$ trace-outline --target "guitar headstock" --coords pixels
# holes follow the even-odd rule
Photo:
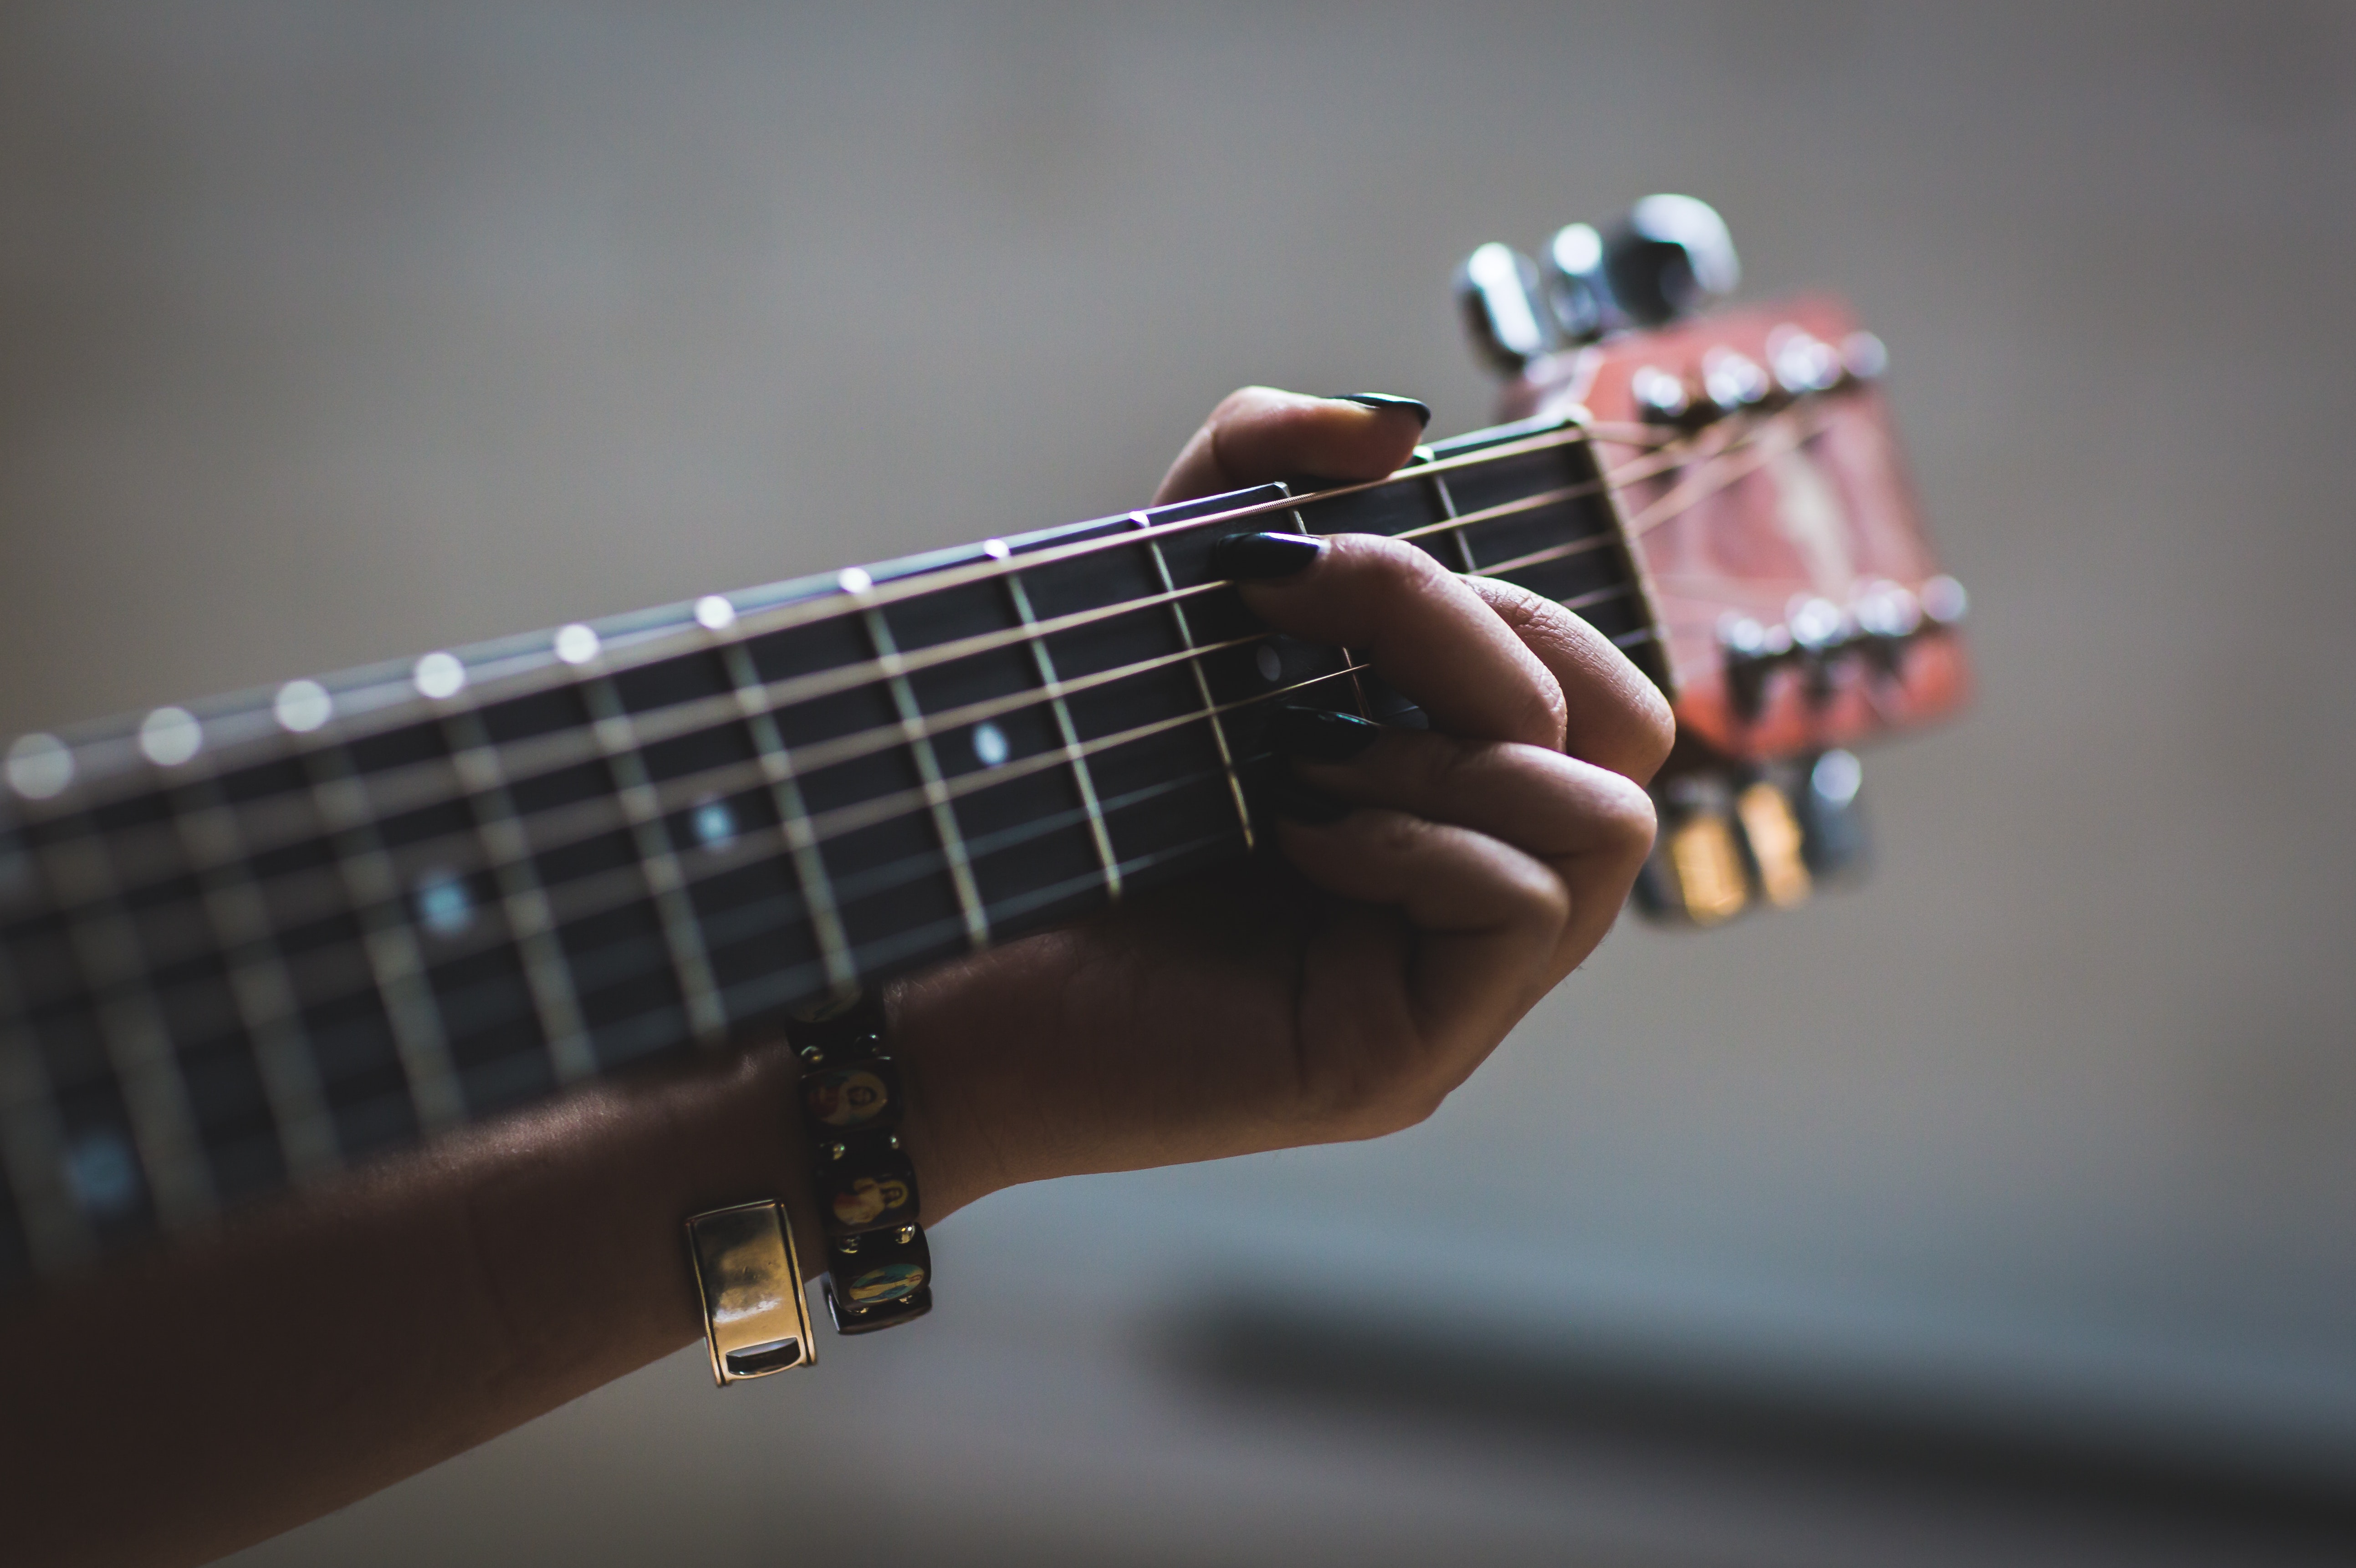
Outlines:
[[[1958,627],[1967,603],[1963,588],[1942,571],[1922,528],[1880,390],[1887,353],[1837,301],[1811,296],[1766,306],[1728,306],[1740,269],[1719,215],[1689,197],[1652,196],[1607,230],[1576,223],[1557,232],[1535,260],[1493,243],[1472,252],[1457,283],[1477,349],[1506,376],[1503,416],[1574,415],[1589,425],[1652,603],[1679,736],[1655,792],[1663,814],[1660,848],[1639,891],[1648,912],[1712,924],[1755,902],[1796,903],[1819,881],[1856,870],[1864,852],[1854,748],[1949,715],[1967,698],[1970,675]]]

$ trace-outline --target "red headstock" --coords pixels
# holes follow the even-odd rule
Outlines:
[[[1823,297],[1676,316],[1734,286],[1734,254],[1713,212],[1683,197],[1654,197],[1608,237],[1577,225],[1556,236],[1542,268],[1494,246],[1476,253],[1461,284],[1483,348],[1515,372],[1503,400],[1506,418],[1582,412],[1593,432],[1662,632],[1679,744],[1655,791],[1664,812],[1663,848],[1649,883],[1655,911],[1710,923],[1759,897],[1787,903],[1858,858],[1853,747],[1951,714],[1969,694],[1961,586],[1942,571],[1921,523],[1879,387],[1885,353],[1841,304]]]

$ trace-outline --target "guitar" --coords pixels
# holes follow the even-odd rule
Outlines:
[[[1497,245],[1475,251],[1458,283],[1478,345],[1508,374],[1505,424],[1426,446],[1388,479],[1352,485],[1275,485],[779,583],[12,741],[0,781],[0,1294],[154,1236],[200,1228],[224,1209],[618,1071],[762,1037],[882,979],[1065,921],[1254,850],[1262,837],[1270,706],[1308,702],[1412,725],[1421,717],[1348,651],[1269,635],[1207,564],[1213,544],[1235,531],[1369,532],[1411,540],[1452,570],[1499,577],[1558,600],[1602,631],[1673,698],[1680,741],[1655,789],[1665,827],[1638,901],[1658,918],[1711,925],[1755,901],[1788,905],[1858,862],[1855,744],[1947,713],[1965,694],[1961,590],[1937,571],[1903,480],[1878,385],[1882,351],[1830,301],[1703,313],[1733,288],[1734,253],[1714,213],[1687,197],[1650,197],[1608,234],[1574,224],[1535,261]]]

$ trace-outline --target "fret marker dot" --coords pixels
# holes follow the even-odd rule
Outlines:
[[[595,631],[585,624],[574,624],[564,626],[556,633],[553,645],[556,655],[564,663],[574,666],[585,665],[596,657],[602,644]]]
[[[864,571],[856,567],[842,570],[838,575],[838,582],[842,591],[851,593],[860,593],[867,592],[873,586],[872,577]]]
[[[332,696],[318,683],[305,678],[287,683],[279,690],[274,704],[274,714],[279,723],[287,731],[297,733],[310,733],[321,728],[333,717],[334,707]]]
[[[466,684],[466,672],[460,661],[447,652],[436,652],[423,656],[415,665],[413,674],[414,683],[420,693],[430,699],[439,700],[455,696]]]
[[[416,900],[419,921],[434,934],[449,938],[463,933],[473,922],[473,901],[463,881],[448,872],[429,873],[419,884]]]
[[[67,1178],[82,1207],[94,1217],[109,1219],[125,1215],[137,1206],[140,1191],[140,1177],[136,1159],[125,1136],[111,1128],[88,1133],[73,1144],[67,1157]]]
[[[986,555],[991,559],[1002,560],[1008,559],[1011,554],[1010,547],[1001,539],[992,539],[984,542],[981,548]]]
[[[194,716],[178,707],[165,707],[151,712],[141,725],[138,740],[141,752],[155,765],[173,768],[191,760],[202,746],[202,729]]]
[[[1263,679],[1271,684],[1278,682],[1283,676],[1282,656],[1272,643],[1261,643],[1255,652],[1256,667]]]
[[[1006,762],[1010,754],[1009,743],[1001,730],[993,723],[984,722],[975,726],[971,737],[973,751],[977,760],[986,768],[994,768]]]
[[[695,620],[708,630],[717,631],[724,629],[734,624],[736,614],[734,605],[726,597],[715,594],[703,597],[697,602],[694,611]]]
[[[707,850],[716,852],[726,849],[734,841],[735,827],[732,808],[723,801],[711,801],[697,806],[692,817],[692,827],[699,844]]]
[[[8,750],[5,767],[7,780],[15,791],[27,799],[46,800],[62,793],[72,782],[76,767],[71,751],[53,736],[37,732],[19,738]]]

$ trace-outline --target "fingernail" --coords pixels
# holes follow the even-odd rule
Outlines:
[[[1233,535],[1215,542],[1209,556],[1212,571],[1220,576],[1232,581],[1257,581],[1291,576],[1312,565],[1323,549],[1323,540],[1312,537],[1275,532],[1256,532]]]
[[[1419,400],[1387,393],[1353,393],[1337,395],[1331,400],[1346,400],[1378,411],[1400,410],[1414,414],[1421,426],[1428,426],[1432,416],[1431,409]]]
[[[1302,706],[1285,706],[1274,711],[1268,733],[1271,746],[1282,754],[1309,762],[1336,763],[1356,758],[1381,738],[1383,727],[1353,715]]]
[[[1307,786],[1287,774],[1280,773],[1264,780],[1256,792],[1260,805],[1280,817],[1311,826],[1323,826],[1337,822],[1351,814],[1355,807]]]

